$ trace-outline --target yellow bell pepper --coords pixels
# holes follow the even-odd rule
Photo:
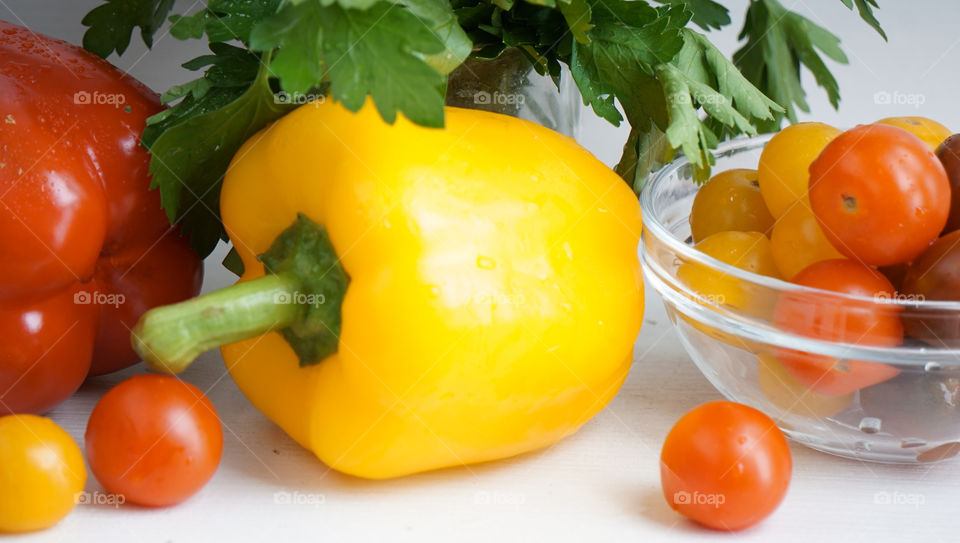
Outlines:
[[[641,223],[638,200],[619,177],[570,139],[533,123],[486,112],[447,107],[445,129],[426,129],[401,118],[389,126],[369,103],[356,114],[334,103],[306,104],[250,139],[236,155],[222,186],[220,213],[246,269],[238,284],[181,304],[149,311],[134,330],[134,346],[155,368],[180,372],[199,352],[220,345],[227,368],[250,402],[333,469],[367,478],[383,478],[503,458],[546,446],[574,432],[612,399],[628,372],[643,310],[643,285],[637,254]]]

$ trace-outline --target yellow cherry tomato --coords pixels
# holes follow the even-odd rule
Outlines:
[[[774,218],[778,218],[799,201],[806,202],[809,207],[807,196],[810,165],[828,143],[842,132],[837,129],[823,123],[808,122],[790,125],[773,137],[766,145],[760,156],[758,170],[759,189],[768,208]]]
[[[54,525],[69,513],[77,503],[77,495],[83,491],[87,475],[83,458],[79,447],[66,432],[50,419],[34,415],[8,415],[0,418],[0,533],[25,532],[44,529]]]
[[[692,205],[690,223],[693,240],[698,242],[715,233],[726,231],[755,232],[767,233],[773,225],[774,221],[760,193],[756,170],[746,169],[733,169],[716,174],[699,190]]]
[[[776,357],[768,354],[760,354],[758,358],[758,383],[761,391],[770,402],[785,412],[809,417],[818,418],[833,416],[842,411],[852,402],[853,394],[838,395],[828,395],[820,394],[811,390],[796,380]]]
[[[677,276],[696,293],[699,302],[709,305],[725,305],[754,314],[767,309],[771,306],[769,297],[757,289],[730,275],[697,263],[689,262],[681,264]],[[696,244],[694,248],[727,264],[756,274],[774,277],[780,276],[773,259],[768,238],[759,232],[742,232],[728,231],[714,234]]]
[[[805,205],[801,204],[792,207],[776,221],[771,234],[771,246],[772,256],[779,272],[785,279],[790,280],[806,267],[819,261],[843,258],[845,257],[828,241],[811,209]]]
[[[936,151],[940,144],[953,133],[941,123],[928,118],[916,116],[906,116],[904,117],[892,117],[879,120],[874,124],[882,124],[889,125],[901,128],[913,134],[923,141],[931,150]]]

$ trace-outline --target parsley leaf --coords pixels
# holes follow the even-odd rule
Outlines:
[[[705,177],[714,160],[710,150],[716,147],[721,135],[756,134],[754,123],[773,120],[782,108],[759,91],[701,34],[685,28],[689,14],[682,5],[658,8],[645,22],[640,18],[642,11],[636,10],[636,19],[617,25],[599,25],[590,33],[591,43],[574,45],[570,68],[586,103],[590,104],[597,114],[615,124],[623,120],[613,98],[619,102],[631,126],[631,133],[624,156],[616,170],[637,188],[651,170],[672,159],[674,150],[681,150],[694,166],[699,178]],[[596,21],[614,14],[600,7]],[[707,124],[699,117],[701,108],[712,122]],[[611,29],[608,34],[597,32],[600,28]]]
[[[672,62],[693,85],[691,97],[695,103],[699,103],[712,120],[718,122],[715,126],[723,136],[734,136],[740,134],[755,135],[753,127],[765,121],[772,121],[777,113],[783,113],[783,108],[754,87],[732,63],[702,34],[685,28],[684,33],[685,43],[683,49]]]
[[[569,61],[573,31],[569,29],[566,16],[559,9],[522,1],[513,5],[509,11],[503,11],[499,8],[493,8],[483,15],[489,17],[487,22],[476,22],[478,31],[485,32],[488,36],[475,38],[481,41],[476,45],[482,48],[480,52],[474,55],[478,58],[496,58],[508,47],[517,48],[530,62],[539,74],[549,74],[556,79],[560,73],[560,63]]]
[[[802,16],[786,9],[776,0],[752,0],[740,38],[747,41],[734,55],[734,63],[752,83],[784,108],[786,117],[792,122],[796,122],[796,107],[805,112],[809,110],[800,78],[801,65],[806,67],[812,72],[818,85],[825,90],[832,105],[836,108],[839,104],[839,85],[821,58],[820,52],[837,63],[846,64],[848,59],[839,46],[840,40],[833,34]],[[760,128],[765,131],[775,130],[780,124],[782,117],[778,116],[773,122],[766,123]]]
[[[425,55],[424,60],[440,74],[447,75],[464,62],[470,56],[473,44],[459,23],[451,5],[447,0],[402,0],[398,3],[404,6],[415,16],[423,20],[427,21],[432,31],[444,44],[444,48],[441,52],[430,55]]]
[[[172,35],[180,40],[201,38],[205,33],[210,42],[224,42],[234,40],[248,43],[251,29],[264,18],[275,13],[280,5],[281,0],[209,0],[206,8],[188,16],[174,15],[169,18],[172,24],[170,31]]]
[[[884,40],[888,40],[886,34],[872,10],[879,7],[876,0],[841,0],[846,7],[852,10],[855,5],[862,19],[873,28]]]
[[[712,0],[664,0],[663,3],[684,5],[692,14],[692,22],[704,30],[716,29],[718,30],[731,23],[728,9],[722,5]]]
[[[620,160],[613,170],[629,183],[636,193],[640,194],[649,173],[659,168],[673,159],[675,155],[674,149],[667,139],[666,135],[655,123],[651,122],[646,126],[632,126]]]
[[[107,0],[107,2],[95,8],[85,15],[81,22],[85,26],[89,27],[83,37],[83,47],[105,59],[114,51],[123,55],[129,44],[134,27],[139,27],[142,40],[150,48],[153,44],[153,37],[162,25],[167,15],[172,8],[175,0]]]
[[[597,2],[593,5],[595,28],[589,34],[590,42],[574,44],[570,62],[571,73],[583,97],[584,103],[590,105],[597,114],[617,126],[623,119],[613,100],[619,100],[631,125],[647,126],[651,118],[659,116],[659,126],[665,125],[665,104],[654,79],[654,66],[667,62],[680,51],[683,44],[681,30],[687,21],[681,7],[653,8],[644,4],[622,0],[608,2]]]
[[[772,121],[783,109],[748,82],[729,60],[712,45],[704,35],[688,29],[682,29],[684,45],[671,62],[656,66],[655,73],[665,101],[668,120],[645,125],[631,123],[632,131],[628,145],[632,142],[635,148],[627,150],[636,167],[631,169],[631,163],[622,160],[617,169],[638,191],[649,172],[673,159],[673,149],[680,149],[694,166],[697,179],[705,179],[714,160],[711,151],[723,137],[739,134],[756,135],[756,125]],[[708,118],[702,119],[698,109],[702,110]]]
[[[172,223],[180,222],[196,252],[205,256],[226,236],[219,218],[219,186],[233,155],[246,140],[269,123],[292,109],[291,105],[279,102],[269,84],[267,69],[257,56],[243,49],[220,43],[210,45],[215,54],[194,60],[192,66],[209,65],[204,77],[164,96],[170,98],[183,97],[176,106],[151,117],[142,137],[142,144],[151,152],[150,171],[153,177],[151,187],[160,189],[162,204]]]
[[[366,10],[350,10],[331,5],[322,16],[322,32],[333,97],[352,110],[358,110],[370,95],[384,120],[393,124],[398,111],[417,124],[435,127],[443,126],[444,77],[418,55],[440,54],[444,49],[444,44],[423,22],[404,8],[380,2]]]
[[[443,98],[445,77],[424,59],[424,55],[438,55],[446,52],[446,44],[435,31],[406,7],[388,2],[377,2],[361,10],[319,0],[307,0],[302,2],[285,4],[276,15],[266,19],[251,33],[251,49],[259,51],[279,50],[270,67],[272,74],[278,77],[281,87],[288,92],[304,92],[328,79],[332,96],[351,110],[358,110],[370,95],[384,120],[392,123],[399,111],[412,121],[425,126],[443,126]]]
[[[590,5],[587,0],[560,0],[559,9],[576,41],[580,43],[587,43],[591,39],[586,35],[594,26],[592,23],[592,10]]]
[[[250,41],[251,50],[260,51],[270,51],[280,47],[274,54],[269,69],[280,78],[280,85],[286,92],[306,92],[323,78],[326,69],[322,52],[320,25],[320,3],[309,0],[298,4],[287,4],[277,13],[261,22],[251,34]]]

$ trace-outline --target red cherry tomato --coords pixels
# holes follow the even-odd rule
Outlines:
[[[887,125],[861,125],[842,134],[829,143],[810,167],[809,195],[812,208],[828,239],[844,255],[868,265],[888,266],[909,261],[920,254],[936,239],[946,223],[950,209],[951,189],[944,167],[925,143],[905,130]]]
[[[960,134],[955,134],[946,138],[935,152],[943,165],[948,177],[951,187],[951,209],[949,217],[943,233],[946,234],[954,231],[960,229]]]
[[[828,294],[790,292],[780,296],[774,314],[774,321],[779,328],[801,335],[827,341],[879,346],[894,346],[902,343],[903,331],[897,306],[838,299]],[[841,359],[782,348],[777,350],[777,355],[789,372],[801,383],[814,392],[829,395],[842,395],[895,377],[899,372],[896,368],[882,363]],[[895,289],[884,276],[873,269],[848,259],[835,259],[818,262],[804,269],[794,279],[795,283],[813,288],[869,298],[895,298]]]
[[[720,530],[737,530],[749,527],[764,519],[776,509],[785,495],[791,478],[792,462],[787,441],[771,419],[756,409],[740,404],[722,401],[704,404],[684,415],[669,432],[663,447],[661,457],[661,480],[664,496],[671,507],[683,515],[705,526]]]
[[[942,237],[909,265],[902,282],[902,294],[913,301],[960,301],[960,229]],[[909,308],[904,323],[906,333],[912,337],[923,341],[937,348],[949,347],[954,348],[960,347],[960,317],[955,311],[926,309],[921,307]]]
[[[213,475],[220,461],[223,442],[220,422],[212,404],[199,389],[174,377],[155,375],[143,375],[133,377],[119,384],[102,397],[91,414],[85,434],[87,459],[96,478],[110,492],[124,496],[127,501],[145,506],[168,506],[182,502],[200,490]]]

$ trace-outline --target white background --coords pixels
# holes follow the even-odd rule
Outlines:
[[[624,388],[609,407],[574,436],[544,451],[487,465],[453,469],[383,482],[364,481],[333,473],[296,444],[247,403],[226,374],[218,353],[208,353],[183,376],[207,392],[224,420],[225,452],[218,474],[198,495],[180,506],[164,509],[83,505],[52,530],[21,538],[25,541],[101,541],[364,540],[635,540],[742,540],[955,541],[960,533],[960,462],[923,466],[875,465],[840,459],[794,446],[794,477],[788,496],[779,511],[760,526],[734,535],[708,532],[683,520],[668,508],[660,493],[658,458],[663,439],[673,422],[694,406],[720,397],[694,367],[669,327],[659,300],[649,291],[646,322],[637,342],[634,368]],[[813,114],[803,116],[843,127],[895,115],[927,115],[960,131],[960,31],[960,4],[953,0],[881,1],[879,16],[891,40],[887,44],[837,0],[780,1],[839,34],[850,60],[849,66],[830,65],[841,84],[843,103],[835,112],[805,73]],[[199,42],[184,43],[162,34],[148,53],[136,37],[127,54],[114,62],[159,92],[193,77],[178,64],[204,52]],[[79,44],[82,15],[99,3],[94,0],[0,0],[0,18]],[[86,420],[95,401],[113,384],[144,369],[139,366],[118,374],[92,380],[73,398],[51,413],[81,444]],[[626,130],[614,129],[585,111],[581,141],[609,165],[617,160]],[[747,1],[722,1],[730,6],[735,25],[710,37],[724,52],[732,54]],[[205,291],[231,283],[231,277],[217,268],[222,249],[209,260]],[[876,503],[876,495],[883,492],[910,494],[921,505],[885,505]],[[880,105],[873,98],[878,91],[910,96],[923,105]],[[193,10],[201,4],[192,0],[177,2],[178,12]],[[296,504],[279,503],[277,492],[285,492]],[[91,476],[87,491],[101,490]]]

